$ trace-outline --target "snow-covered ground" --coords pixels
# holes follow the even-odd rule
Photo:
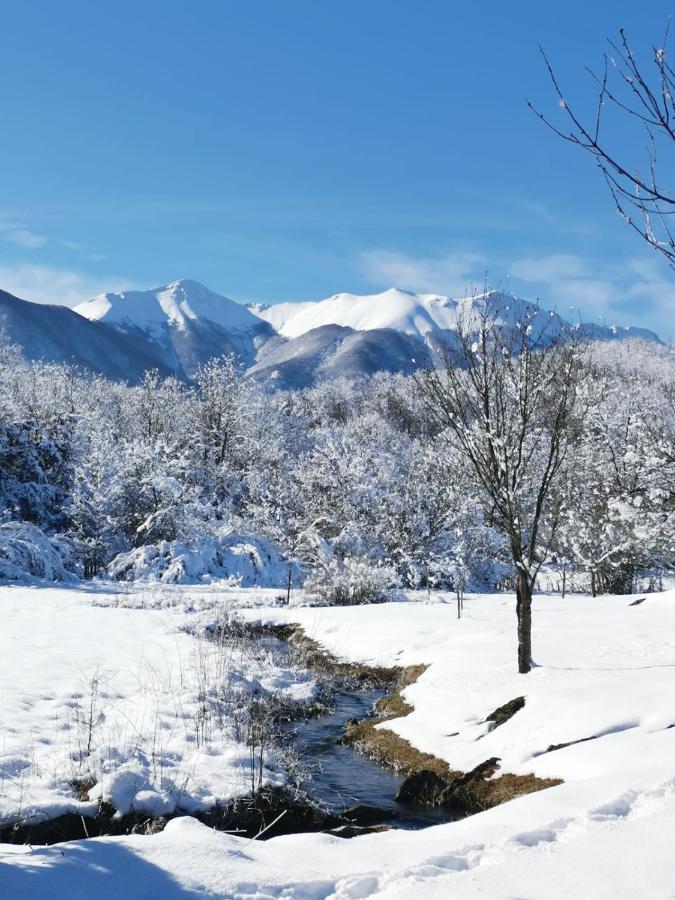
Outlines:
[[[200,632],[228,607],[217,590],[206,587],[185,593],[160,587],[126,590],[114,587],[89,590],[8,586],[0,590],[0,824],[18,820],[33,822],[71,812],[92,813],[101,797],[123,814],[130,811],[159,815],[176,810],[198,811],[251,790],[251,754],[245,742],[245,695],[253,688],[301,702],[312,698],[316,685],[310,677],[292,673],[265,652],[254,654],[250,646],[203,640],[185,632],[186,628]],[[237,603],[273,602],[274,591],[238,591]],[[282,776],[272,768],[266,775],[272,782]],[[90,795],[82,802],[78,792]]]
[[[503,771],[563,778],[559,786],[515,800],[465,820],[417,832],[393,831],[346,841],[326,835],[296,835],[256,843],[214,832],[190,818],[173,819],[162,834],[76,842],[49,848],[3,846],[0,850],[0,895],[15,898],[87,897],[174,898],[220,897],[249,898],[479,897],[486,898],[663,898],[675,896],[675,727],[675,638],[675,591],[651,595],[634,607],[629,597],[536,597],[534,612],[534,655],[538,666],[525,677],[515,673],[515,617],[513,596],[471,596],[460,622],[452,602],[412,602],[348,608],[264,608],[274,592],[213,592],[190,613],[185,605],[188,589],[178,593],[181,603],[158,602],[155,609],[134,609],[133,591],[116,607],[92,607],[79,591],[0,589],[3,630],[15,635],[10,658],[2,647],[2,737],[15,746],[49,717],[37,713],[48,703],[53,719],[60,720],[78,665],[86,672],[103,651],[111,669],[138,668],[140,655],[156,667],[159,660],[176,659],[173,648],[195,639],[175,631],[179,618],[213,615],[212,604],[244,602],[248,618],[298,622],[330,651],[349,659],[389,664],[428,663],[428,670],[405,693],[415,712],[386,726],[459,769],[468,769],[487,758],[500,756]],[[488,734],[484,719],[494,708],[522,694],[527,704],[509,721]],[[129,698],[133,678],[127,677],[114,689]],[[582,742],[547,752],[551,745]]]

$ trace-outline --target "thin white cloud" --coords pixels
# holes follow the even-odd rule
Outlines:
[[[565,307],[569,306],[580,311],[586,317],[594,313],[603,316],[610,312],[612,304],[618,298],[618,288],[610,280],[578,278],[563,279],[551,284],[547,292],[548,301],[554,304],[561,314],[565,314]]]
[[[584,278],[588,273],[589,269],[586,261],[576,254],[564,253],[556,253],[538,257],[529,257],[520,259],[513,262],[509,269],[509,274],[527,282],[549,282],[572,278]]]
[[[14,222],[0,220],[0,239],[28,249],[35,249],[44,246],[47,242],[47,238],[43,235],[34,232],[22,224]]]
[[[440,257],[417,257],[385,250],[375,250],[362,253],[360,257],[360,268],[365,277],[377,287],[395,287],[406,290],[435,292],[457,296],[462,296],[472,284],[483,279],[486,260],[481,254],[473,252],[461,252],[449,253]]]
[[[675,310],[675,282],[670,271],[657,255],[609,261],[603,264],[575,253],[558,252],[517,258],[506,270],[511,289],[529,299],[540,298],[543,305],[555,309],[566,318],[575,319],[579,316],[587,321],[599,318],[609,324],[628,324],[655,329],[664,339],[672,335],[673,329],[672,321]],[[465,295],[488,274],[499,271],[500,266],[477,252],[451,253],[436,257],[411,255],[382,250],[362,253],[359,260],[361,271],[370,282],[380,288],[397,287],[408,290],[437,292],[457,297]]]
[[[134,287],[129,280],[117,276],[93,276],[87,273],[44,265],[19,264],[0,266],[0,288],[22,299],[40,303],[73,306],[103,292],[116,292]]]
[[[668,333],[664,333],[664,337],[672,337],[675,333],[675,327],[673,323],[673,314],[675,314],[675,283],[669,270],[656,255],[650,259],[636,258],[628,261],[628,269],[635,274],[635,280],[626,293],[627,298],[638,304],[642,299],[651,309],[661,310],[668,315]]]
[[[78,253],[84,261],[98,263],[103,261],[107,258],[104,254],[93,252],[88,252],[85,244],[77,241],[69,240],[62,240],[61,242],[62,246],[74,252]]]
[[[658,257],[640,257],[597,265],[576,254],[559,253],[519,259],[513,262],[508,273],[541,295],[544,305],[555,306],[562,315],[568,315],[571,307],[587,319],[598,316],[612,323],[615,318],[634,325],[656,328],[665,338],[672,329],[671,320],[675,305],[675,285],[669,271]]]

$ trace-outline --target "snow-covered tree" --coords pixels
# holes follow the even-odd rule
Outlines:
[[[507,311],[498,295],[487,294],[483,301],[472,303],[458,321],[456,348],[448,352],[445,369],[423,371],[418,378],[421,399],[436,422],[440,439],[469,465],[486,508],[491,510],[509,542],[517,594],[518,643],[518,669],[522,674],[531,671],[531,607],[533,586],[555,532],[556,512],[549,503],[577,427],[580,349],[570,334],[561,334],[559,320],[530,307]]]

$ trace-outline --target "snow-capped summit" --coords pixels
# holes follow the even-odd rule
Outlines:
[[[228,331],[244,332],[260,326],[260,319],[243,306],[193,280],[181,279],[164,286],[146,291],[128,291],[120,293],[108,293],[97,296],[75,307],[75,311],[86,318],[120,326],[131,326],[147,330],[166,325],[185,330],[188,322],[198,322],[214,324]]]
[[[369,295],[357,295],[349,293],[340,293],[321,301],[292,303],[251,307],[257,316],[267,321],[284,337],[295,338],[316,328],[331,325],[347,327],[357,331],[388,329],[427,341],[436,334],[457,330],[458,319],[466,320],[475,316],[479,309],[493,310],[498,320],[511,325],[524,315],[547,318],[549,313],[530,302],[500,291],[490,291],[459,299],[432,293],[422,294],[392,288],[381,293]],[[556,323],[562,321],[555,315]]]
[[[144,340],[142,334],[136,339],[102,323],[84,318],[66,306],[39,304],[19,298],[0,289],[0,343],[3,335],[12,343],[20,347],[25,358],[29,360],[71,364],[103,375],[111,379],[138,382],[147,369],[156,369],[165,377],[174,371],[157,355],[155,341]]]
[[[456,331],[460,321],[467,325],[474,321],[478,324],[479,313],[487,312],[490,319],[510,327],[526,319],[536,331],[545,329],[550,337],[568,324],[555,312],[501,290],[492,290],[458,299],[432,293],[420,294],[392,288],[381,293],[369,295],[339,293],[321,301],[287,302],[267,306],[259,304],[248,306],[255,315],[269,322],[279,334],[288,339],[295,339],[317,328],[338,326],[360,332],[388,329],[428,343],[444,333]],[[607,340],[630,336],[653,340],[659,339],[654,333],[645,329],[633,328],[617,329],[608,325],[583,323],[579,326],[587,336]]]
[[[275,335],[272,327],[245,307],[193,280],[181,279],[151,290],[101,294],[77,306],[74,311],[89,320],[98,322],[123,335],[140,346],[150,348],[160,364],[181,377],[193,378],[200,365],[212,358],[234,353],[244,368],[250,366],[255,360],[258,344]]]
[[[266,320],[283,336],[293,338],[319,327],[327,325],[337,325],[351,328],[357,331],[369,331],[377,329],[392,329],[408,335],[423,337],[433,331],[451,329],[455,323],[457,301],[437,294],[418,294],[392,288],[382,293],[370,295],[357,295],[349,293],[339,293],[321,301],[282,303],[267,307],[255,306],[257,315]]]

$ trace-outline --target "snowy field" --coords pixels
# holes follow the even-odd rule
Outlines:
[[[267,654],[252,654],[250,647],[225,645],[197,638],[186,629],[202,634],[207,625],[226,614],[229,605],[206,587],[190,594],[161,588],[124,591],[116,587],[92,592],[85,589],[0,587],[0,717],[0,824],[18,820],[31,823],[70,812],[94,814],[99,798],[110,803],[121,815],[130,811],[158,816],[178,809],[189,812],[208,809],[219,801],[249,792],[252,782],[250,751],[246,745],[245,696],[252,689],[302,703],[312,698],[316,687],[312,679],[292,674]],[[238,603],[272,602],[274,591],[242,591],[237,594]],[[273,766],[263,775],[268,782],[280,778]]]
[[[501,759],[502,771],[561,778],[565,783],[460,821],[417,832],[393,831],[346,840],[324,835],[293,835],[256,843],[213,831],[188,817],[172,820],[162,834],[81,841],[46,848],[3,845],[0,851],[0,896],[11,898],[161,898],[167,900],[206,898],[446,898],[675,898],[675,691],[675,591],[648,595],[643,603],[631,607],[632,597],[536,597],[533,642],[535,669],[527,676],[515,674],[515,601],[510,595],[470,595],[460,622],[453,602],[427,602],[423,593],[410,602],[346,608],[268,608],[276,592],[183,589],[161,592],[128,592],[120,597],[72,589],[0,588],[2,674],[0,683],[3,816],[18,799],[54,810],[73,807],[67,784],[82,739],[72,709],[85,707],[92,673],[98,672],[101,711],[120,733],[114,750],[123,761],[134,735],[162,747],[162,765],[186,773],[195,808],[245,782],[246,751],[230,734],[213,731],[205,747],[191,747],[179,722],[195,719],[191,662],[201,643],[183,630],[192,623],[201,627],[218,617],[218,607],[241,606],[247,619],[295,623],[332,652],[347,659],[392,665],[428,664],[428,670],[404,693],[415,712],[385,724],[419,748],[443,758],[454,768],[467,770],[493,755]],[[165,783],[182,783],[178,775],[158,784],[149,750],[146,766],[124,780],[150,808],[177,802]],[[496,707],[522,695],[526,706],[489,734],[484,719]],[[288,689],[288,674],[270,662],[265,674],[276,691]],[[242,678],[254,678],[254,660],[231,660]],[[96,764],[109,766],[108,794],[115,779],[112,752]],[[303,687],[309,697],[314,687],[308,678]]]

